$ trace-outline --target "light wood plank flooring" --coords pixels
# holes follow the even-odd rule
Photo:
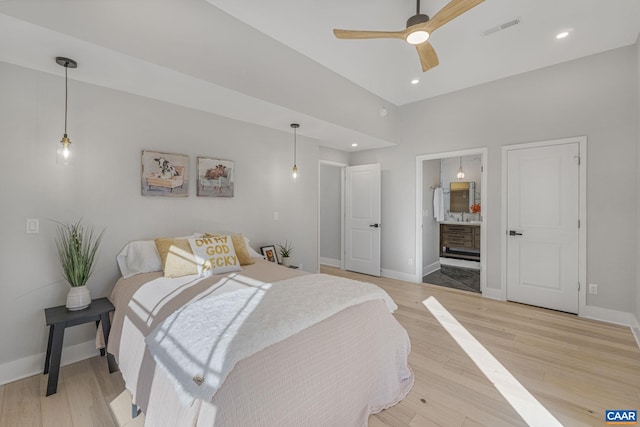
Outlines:
[[[395,280],[360,275],[325,266],[323,272],[376,283],[387,291],[399,306],[396,317],[409,333],[412,344],[410,364],[415,374],[415,384],[409,395],[396,406],[371,417],[368,424],[372,427],[485,426],[513,426],[526,425],[521,418],[422,304],[423,299],[433,296],[466,328],[565,426],[604,426],[604,409],[640,409],[640,352],[628,328],[582,319],[572,315],[528,306],[485,299],[478,295],[426,284],[413,284]],[[43,426],[128,426],[141,424],[141,419],[128,421],[129,406],[120,373],[108,374],[106,359],[96,357],[62,368],[57,394],[45,398],[47,376],[39,375],[0,386],[0,427]]]

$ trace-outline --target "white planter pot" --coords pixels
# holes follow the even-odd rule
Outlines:
[[[291,261],[290,257],[282,257],[282,265],[286,267],[289,267],[291,265]]]
[[[68,310],[73,311],[81,310],[86,308],[90,306],[91,301],[91,297],[89,289],[85,286],[81,286],[77,287],[71,287],[68,293],[67,298],[66,306]]]

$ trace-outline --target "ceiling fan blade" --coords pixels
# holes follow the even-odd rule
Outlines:
[[[389,38],[406,39],[406,30],[398,31],[364,31],[350,30],[334,29],[333,31],[336,38],[341,39],[368,39]]]
[[[424,24],[425,30],[431,33],[443,25],[483,2],[485,0],[453,0],[444,7],[433,16],[428,22]]]
[[[425,72],[430,69],[438,65],[439,63],[438,57],[435,51],[430,43],[427,40],[426,42],[416,45],[416,49],[420,58],[421,63],[423,72]]]

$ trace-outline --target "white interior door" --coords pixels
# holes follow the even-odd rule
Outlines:
[[[509,150],[507,154],[507,275],[507,299],[514,301],[578,314],[579,300],[579,143],[574,143]]]
[[[381,199],[380,195],[381,181],[381,169],[380,164],[353,166],[346,167],[346,184],[345,188],[346,206],[345,213],[346,217],[345,226],[345,269],[375,276],[380,276],[380,251]]]

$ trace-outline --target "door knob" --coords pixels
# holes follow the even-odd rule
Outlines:
[[[370,224],[369,227],[379,228],[380,225],[377,223],[375,224]]]
[[[509,233],[510,236],[521,236],[522,234],[523,233],[519,233],[514,230],[510,230]]]

